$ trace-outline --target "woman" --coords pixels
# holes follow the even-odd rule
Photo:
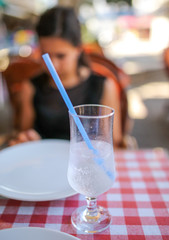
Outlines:
[[[113,132],[114,146],[118,147],[121,143],[123,139],[121,128],[120,102],[116,86],[112,80],[93,74],[86,59],[82,49],[80,25],[72,8],[60,7],[55,7],[48,10],[41,16],[36,28],[39,39],[39,46],[42,54],[47,53],[49,54],[56,70],[73,104],[73,105],[86,104],[101,104],[109,106],[115,109],[114,129]],[[55,84],[43,62],[42,61],[43,70],[42,74],[30,81],[25,82],[23,88],[21,95],[22,101],[22,112],[20,120],[20,129],[22,132],[18,135],[16,139],[10,141],[10,145],[31,140],[36,140],[41,138],[58,138],[69,139],[69,127],[68,110]]]

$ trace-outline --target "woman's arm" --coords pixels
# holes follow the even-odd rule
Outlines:
[[[16,112],[17,125],[16,127],[18,132],[14,138],[9,141],[8,145],[11,146],[20,143],[37,140],[41,139],[40,135],[33,129],[32,128],[34,124],[35,114],[35,112],[33,106],[33,101],[34,91],[35,91],[33,86],[30,81],[26,81],[22,83],[22,88],[21,86],[20,92],[17,93],[17,101],[15,101],[15,104],[17,107],[18,108]]]
[[[30,81],[25,81],[22,83],[22,87],[19,94],[19,110],[16,117],[17,119],[17,128],[19,131],[23,131],[29,129],[33,127],[35,117],[35,113],[34,109],[33,104],[34,88]]]
[[[112,107],[115,111],[114,119],[113,132],[113,143],[115,148],[119,146],[123,141],[122,131],[122,127],[121,125],[122,123],[121,118],[121,114],[120,99],[118,86],[111,80],[113,79],[106,79],[104,86],[103,95],[101,100],[101,104],[106,105]]]

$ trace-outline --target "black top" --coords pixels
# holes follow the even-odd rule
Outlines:
[[[52,88],[48,83],[48,75],[44,73],[43,74],[33,79],[32,82],[35,88],[34,105],[36,114],[36,118],[34,127],[39,133],[43,138],[51,138],[68,139],[70,138],[69,127],[69,121],[68,110],[66,105],[58,89]],[[103,90],[103,86],[105,78],[97,75],[91,74],[88,79],[82,82],[76,86],[72,88],[66,89],[68,95],[73,105],[74,106],[82,104],[99,104],[102,96]]]

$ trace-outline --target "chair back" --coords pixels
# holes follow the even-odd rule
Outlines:
[[[169,77],[169,47],[165,49],[164,48],[163,57],[165,69]]]
[[[87,51],[87,55],[90,61],[91,69],[96,73],[107,78],[109,78],[113,80],[116,85],[119,93],[121,109],[122,123],[122,133],[125,134],[126,123],[128,114],[128,104],[127,97],[125,89],[129,84],[130,82],[130,80],[127,74],[114,63],[102,55],[96,53],[88,52]]]
[[[16,57],[13,59],[11,59],[11,60],[8,67],[7,68],[3,73],[3,75],[7,83],[10,93],[16,92],[20,90],[23,81],[24,81],[28,80],[39,73],[40,73],[41,69],[41,65],[38,62],[28,58]]]

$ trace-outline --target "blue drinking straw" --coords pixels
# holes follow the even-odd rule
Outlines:
[[[51,75],[60,92],[60,93],[68,108],[71,114],[73,114],[73,117],[76,124],[82,136],[88,147],[88,148],[92,150],[96,157],[94,159],[97,164],[101,166],[108,176],[112,179],[114,179],[113,175],[110,171],[106,169],[104,165],[103,166],[104,161],[103,159],[99,157],[98,151],[94,148],[79,118],[73,106],[61,81],[57,73],[49,56],[49,54],[45,53],[47,54],[42,55],[43,59],[44,60]]]

